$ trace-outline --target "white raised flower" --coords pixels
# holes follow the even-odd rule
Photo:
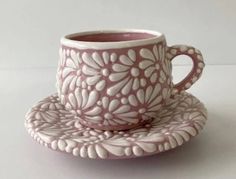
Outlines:
[[[83,117],[88,120],[90,120],[94,123],[100,122],[101,118],[99,115],[102,111],[101,107],[100,107],[94,104],[98,101],[98,92],[95,90],[89,92],[85,89],[77,88],[76,89],[74,93],[69,93],[66,100],[64,96],[62,96],[61,100],[64,105],[65,103],[65,107],[71,111],[73,113]]]
[[[76,87],[81,85],[81,75],[80,77],[81,71],[81,67],[80,65],[81,61],[80,57],[79,52],[77,54],[74,50],[70,50],[67,57],[64,55],[66,55],[65,52],[61,54],[61,61],[62,65],[59,70],[60,72],[58,76],[57,75],[57,80],[61,90],[62,94],[64,94],[68,92],[70,90],[74,90]]]
[[[144,75],[148,78],[150,78],[151,83],[153,83],[157,82],[158,78],[158,71],[161,70],[161,69],[160,64],[164,69],[163,64],[164,66],[163,62],[165,61],[165,48],[162,46],[164,45],[154,45],[152,51],[151,50],[146,48],[142,48],[139,53],[143,59],[142,60],[139,64],[139,68],[143,69],[144,71]],[[161,71],[161,78],[164,78],[165,78],[165,76],[163,77],[163,72]]]
[[[140,74],[141,72],[138,66],[135,64],[136,60],[136,54],[134,50],[130,49],[127,55],[121,55],[119,58],[119,62],[121,63],[117,63],[112,66],[112,68],[114,72],[109,75],[109,79],[113,82],[116,82],[116,84],[108,89],[107,92],[110,96],[114,96],[116,94],[121,90],[121,92],[123,95],[127,95],[130,91],[131,89],[136,90],[141,86],[145,86],[146,85],[146,81],[144,78],[140,78]]]
[[[102,105],[104,111],[107,111],[105,112],[104,112],[102,117],[103,117],[104,122],[102,123],[105,125],[114,125],[132,123],[136,124],[139,120],[137,116],[139,114],[135,111],[131,111],[131,106],[127,104],[128,102],[129,101],[125,98],[124,97],[121,101],[117,99],[108,100],[110,99],[107,97],[103,97],[101,101],[101,105]]]
[[[86,82],[88,86],[92,86],[94,85],[96,90],[101,91],[105,88],[106,82],[105,78],[109,76],[110,71],[109,70],[109,64],[108,66],[109,61],[113,62],[116,61],[117,57],[118,56],[114,53],[113,52],[110,56],[107,52],[103,52],[101,55],[97,52],[95,52],[90,55],[89,53],[85,52],[82,55],[82,59],[84,63],[83,68],[82,66],[82,71],[86,76]]]
[[[103,125],[114,125],[132,123],[137,123],[139,120],[137,116],[139,114],[135,111],[131,111],[131,106],[127,104],[128,102],[129,101],[124,98],[120,101],[116,99],[111,100],[110,101],[108,97],[103,97],[101,101],[98,101],[99,96],[97,91],[95,90],[89,92],[85,89],[77,88],[76,89],[74,93],[69,93],[69,94],[66,100],[64,96],[61,97],[62,103],[66,105],[64,106],[68,109],[73,113],[78,115],[83,118],[87,121],[93,123],[99,123],[103,122]]]
[[[136,107],[141,105],[143,107],[138,110],[139,114],[141,114],[143,119],[149,119],[156,116],[157,115],[157,111],[161,108],[161,104],[162,100],[166,98],[167,94],[167,90],[165,87],[162,91],[161,89],[161,85],[160,84],[156,84],[153,88],[151,85],[146,88],[146,90],[142,89],[139,89],[134,96],[133,94],[132,94],[128,96],[128,100],[131,105]]]

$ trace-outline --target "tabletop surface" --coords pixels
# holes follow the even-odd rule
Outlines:
[[[163,153],[152,156],[141,158],[125,160],[99,160],[83,159],[66,154],[53,151],[43,147],[37,143],[29,136],[24,127],[24,115],[31,106],[43,98],[55,92],[55,68],[0,69],[0,112],[1,116],[0,135],[1,144],[0,151],[0,178],[5,179],[22,178],[26,179],[51,178],[63,179],[72,178],[81,178],[90,179],[94,178],[103,179],[127,178],[131,179],[146,178],[144,179],[169,178],[190,179],[197,178],[210,178],[219,179],[223,178],[232,179],[236,177],[236,144],[235,140],[236,136],[236,98],[235,91],[236,85],[235,78],[236,66],[224,66],[210,65],[206,67],[201,79],[188,91],[200,99],[206,106],[208,110],[208,121],[202,133],[184,145],[168,152]],[[174,68],[174,74],[175,80],[181,79],[189,70],[189,66],[178,66]]]

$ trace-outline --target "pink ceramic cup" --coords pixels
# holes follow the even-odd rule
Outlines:
[[[190,46],[182,45],[178,45],[167,47],[165,37],[162,33],[146,30],[105,30],[103,31],[94,31],[84,32],[68,35],[61,39],[60,59],[57,76],[58,95],[62,104],[73,114],[77,116],[79,121],[84,125],[93,128],[105,130],[123,130],[135,127],[149,121],[155,117],[167,99],[173,94],[178,93],[189,88],[200,76],[204,67],[204,63],[200,51]],[[182,81],[177,84],[172,84],[172,79],[171,62],[174,57],[180,55],[187,55],[193,60],[193,67],[190,73]]]

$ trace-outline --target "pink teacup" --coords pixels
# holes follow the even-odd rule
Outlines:
[[[165,37],[162,33],[146,30],[106,30],[104,31],[94,31],[84,32],[68,35],[61,39],[60,59],[57,76],[58,93],[61,103],[73,114],[77,116],[81,123],[89,127],[105,130],[122,130],[132,128],[147,122],[157,115],[168,98],[173,94],[178,93],[189,88],[201,75],[204,65],[203,59],[200,51],[191,46],[179,45],[167,47]],[[186,78],[179,83],[174,85],[172,82],[172,77],[171,62],[174,57],[180,55],[187,55],[193,60],[193,68]]]

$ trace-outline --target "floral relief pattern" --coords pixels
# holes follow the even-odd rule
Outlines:
[[[117,57],[118,56],[114,53],[113,52],[110,56],[107,52],[103,52],[102,55],[99,55],[99,53],[95,52],[91,55],[86,52],[85,51],[82,55],[82,57],[84,64],[82,68],[82,70],[83,74],[87,76],[86,78],[86,82],[88,86],[95,85],[95,89],[98,91],[102,91],[105,87],[106,85],[106,81],[107,80],[103,79],[110,75],[108,74],[110,73],[107,65],[111,59],[112,62],[115,62]]]
[[[59,64],[59,72],[57,78],[58,85],[60,86],[60,95],[61,93],[63,94],[68,93],[69,90],[73,90],[77,87],[75,86],[81,86],[82,81],[81,78],[81,61],[80,54],[78,51],[77,53],[73,50],[65,51],[67,50],[60,50],[61,64]],[[61,78],[64,79],[63,82],[59,79]],[[66,56],[66,52],[68,55],[70,56]]]
[[[144,48],[140,50],[140,54],[143,58],[145,60],[143,60],[139,63],[139,67],[144,70],[144,75],[148,78],[150,78],[151,83],[156,83],[158,79],[160,83],[164,83],[167,79],[168,77],[171,73],[171,65],[169,60],[168,62],[165,58],[165,47],[162,45],[156,46],[158,45],[154,45],[152,51],[150,49]],[[161,63],[162,69],[160,66]]]
[[[141,103],[142,108],[138,111],[142,116],[142,118],[147,120],[148,119],[156,116],[156,111],[157,111],[161,108],[161,104],[160,103],[164,98],[161,97],[166,95],[160,95],[161,91],[161,86],[160,84],[156,84],[155,87],[149,86],[145,89],[147,90],[139,89],[135,95],[130,95],[128,98],[129,102],[132,106],[136,106],[139,103]],[[166,91],[164,88],[162,92],[165,93]]]
[[[95,125],[101,124],[105,126],[122,124],[123,126],[141,122],[138,120],[147,120],[147,119],[155,116],[155,112],[161,108],[161,102],[170,96],[171,91],[170,80],[172,79],[169,78],[171,71],[169,64],[165,59],[165,50],[164,45],[160,43],[147,48],[142,48],[139,50],[129,49],[121,55],[111,51],[104,51],[100,52],[96,51],[91,52],[81,51],[76,52],[74,49],[60,49],[60,61],[57,78],[58,91],[61,103],[65,105],[66,109],[69,110],[89,123],[93,123]],[[101,105],[106,98],[109,103],[113,105],[112,111],[111,109],[105,105]],[[139,106],[143,106],[141,110]]]
[[[90,92],[84,89],[76,88],[75,92],[68,95],[68,99],[66,103],[65,101],[65,107],[70,110],[71,113],[79,115],[83,114],[83,115],[86,119],[90,120],[94,123],[98,123],[103,119],[98,115],[100,114],[102,110],[101,107],[97,106],[96,106],[92,108],[90,107],[94,106],[98,98],[98,92],[94,90]],[[64,101],[63,98],[62,101]]]
[[[104,124],[105,125],[109,125],[107,124],[114,125],[120,124],[133,123],[138,123],[137,112],[135,111],[130,111],[130,105],[127,105],[127,102],[125,98],[124,98],[121,103],[119,100],[115,99],[110,100],[108,97],[103,97],[101,101],[101,104],[102,106],[107,112],[103,114]],[[122,103],[124,104],[121,104]]]
[[[105,131],[86,127],[80,124],[78,118],[67,110],[65,108],[59,101],[57,94],[48,97],[38,103],[27,113],[26,118],[25,125],[30,135],[39,143],[49,148],[63,152],[69,153],[75,156],[94,158],[110,159],[115,158],[129,158],[150,155],[169,150],[181,145],[189,140],[200,132],[204,126],[207,118],[206,110],[203,104],[196,98],[190,94],[184,92],[179,95],[176,95],[167,101],[166,106],[158,113],[156,115],[154,119],[148,123],[138,127],[124,131]],[[105,102],[101,102],[100,106],[105,104],[111,113],[116,113],[112,106],[118,102],[110,101],[104,99]],[[88,102],[83,105],[87,106]],[[83,104],[83,98],[81,102]]]
[[[128,49],[128,55],[121,55],[119,58],[120,63],[113,64],[112,68],[114,72],[110,74],[109,79],[113,82],[117,82],[115,85],[109,88],[108,89],[108,95],[113,96],[118,92],[121,91],[122,94],[125,95],[129,94],[131,90],[131,89],[136,90],[141,86],[145,86],[146,84],[146,79],[142,78],[140,78],[140,69],[136,66],[136,54],[134,50],[130,49],[129,51]]]

